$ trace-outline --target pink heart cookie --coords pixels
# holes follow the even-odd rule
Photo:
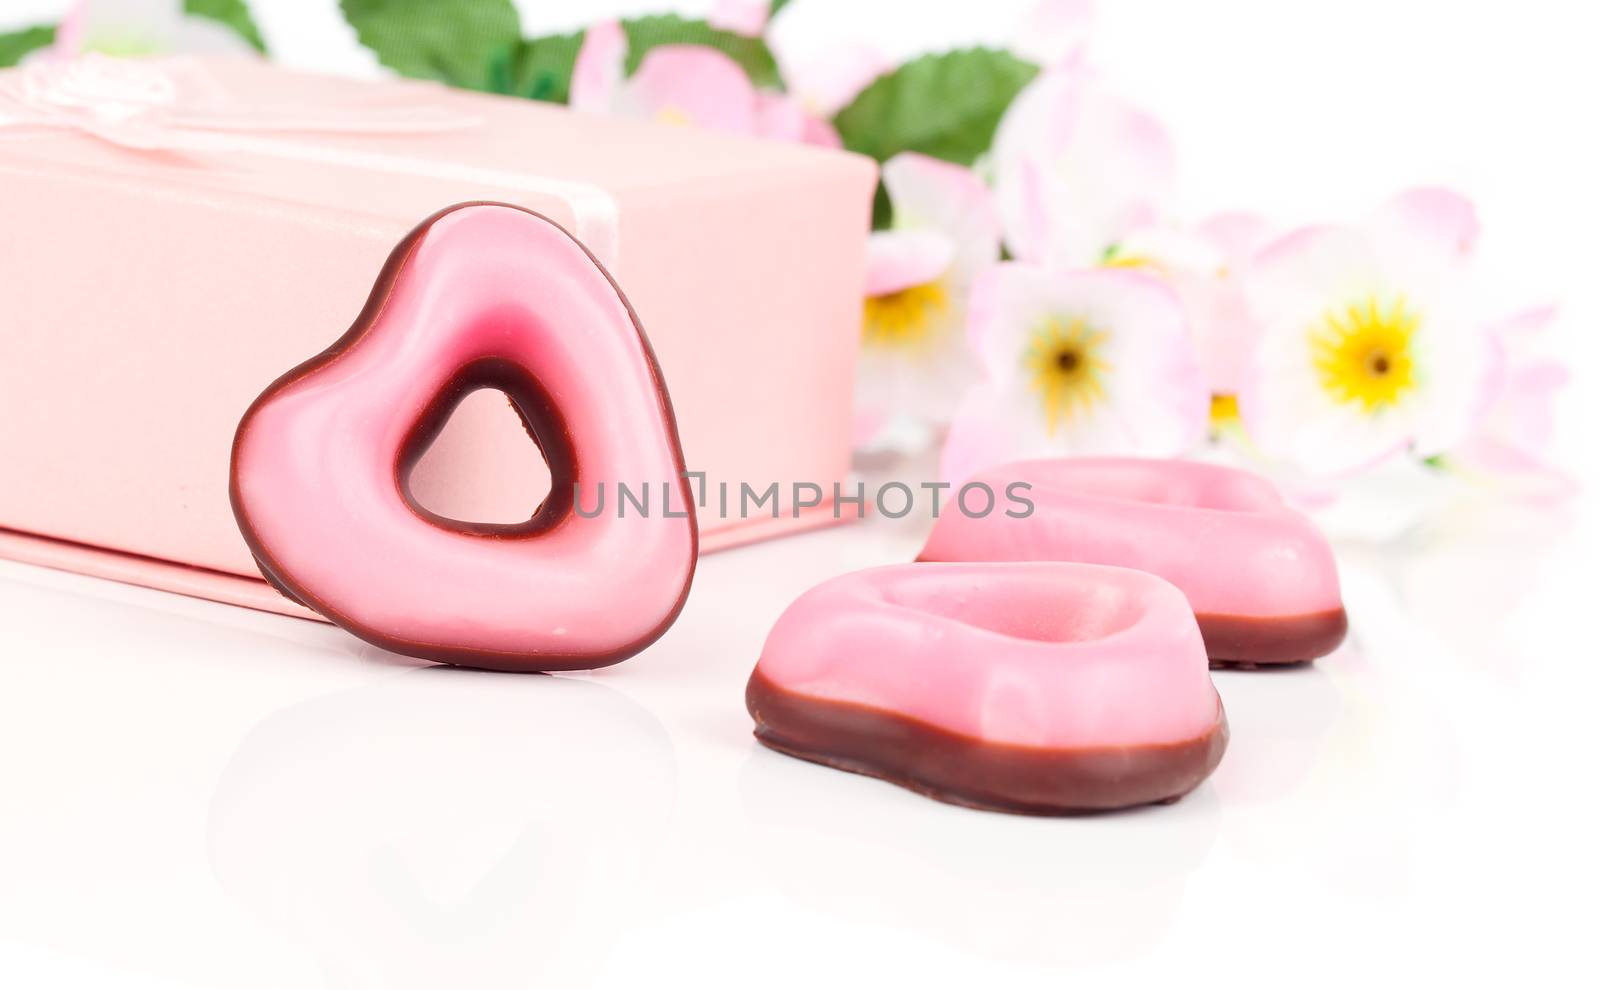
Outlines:
[[[953,508],[941,515],[918,559],[925,561],[1072,561],[1126,566],[1154,573],[1178,586],[1192,603],[1211,659],[1222,666],[1305,662],[1333,651],[1343,640],[1347,626],[1335,562],[1327,541],[1308,518],[1288,506],[1271,482],[1248,472],[1199,462],[1124,458],[1065,458],[1014,463],[981,472],[968,481],[1003,494],[1019,483],[1034,509],[1022,519],[999,509],[974,517]]]
[[[982,808],[1039,814],[1093,811],[1175,800],[1196,787],[1219,763],[1227,742],[1227,725],[1195,620],[1182,593],[1158,577],[1129,569],[1070,563],[898,564],[844,575],[808,591],[784,612],[769,635],[746,691],[757,739],[774,749],[815,762],[888,780],[941,800]]]
[[[687,595],[697,559],[697,528],[671,405],[649,344],[619,287],[578,242],[550,220],[516,206],[476,202],[449,208],[424,221],[394,250],[355,325],[327,350],[279,378],[249,407],[238,428],[232,457],[231,496],[237,521],[265,577],[280,589],[356,635],[385,649],[442,662],[505,670],[589,669],[621,661],[645,648],[671,626]],[[408,490],[408,473],[465,395],[489,386],[507,394],[550,467],[553,491],[525,523],[477,524],[447,520],[419,506]],[[663,492],[650,513],[593,512],[603,491],[621,482]]]

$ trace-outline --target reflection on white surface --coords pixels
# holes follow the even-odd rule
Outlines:
[[[208,829],[212,858],[220,883],[274,926],[312,948],[338,986],[411,987],[573,984],[589,976],[631,907],[625,897],[658,846],[673,804],[676,776],[671,743],[657,719],[607,686],[579,680],[425,668],[310,701],[267,717],[247,734],[220,779]]]
[[[1208,783],[1175,805],[1065,820],[1000,815],[940,804],[890,785],[761,750],[752,752],[740,775],[741,797],[755,834],[752,869],[764,871],[793,900],[849,923],[904,929],[996,959],[1043,965],[1127,958],[1157,942],[1176,914],[1186,878],[1206,856],[1216,837],[1220,809]],[[861,814],[856,798],[873,797],[873,814]],[[841,884],[839,864],[851,864],[850,882]]]
[[[1593,877],[1592,720],[1600,669],[1589,660],[1594,532],[1587,520],[1549,540],[1491,540],[1481,519],[1466,531],[1393,550],[1340,551],[1352,642],[1310,669],[1217,673],[1233,736],[1218,773],[1178,804],[1095,818],[1045,820],[970,811],[770,752],[754,742],[742,691],[771,622],[804,589],[845,570],[910,558],[919,535],[906,526],[864,524],[707,557],[680,622],[644,655],[589,676],[527,677],[437,669],[365,646],[334,628],[0,562],[0,986],[372,987],[647,986],[689,972],[704,985],[829,986],[852,974],[884,984],[1060,986],[1065,978],[1182,981],[1202,966],[1246,983],[1307,975],[1360,980],[1378,957],[1417,966],[1419,974],[1560,972],[1585,936],[1587,913],[1567,905]]]
[[[1253,671],[1215,671],[1213,678],[1225,700],[1231,733],[1230,748],[1210,783],[1232,804],[1279,801],[1306,785],[1331,745],[1341,715],[1348,711],[1348,702],[1325,664]],[[1329,660],[1339,664],[1358,650],[1348,642]]]

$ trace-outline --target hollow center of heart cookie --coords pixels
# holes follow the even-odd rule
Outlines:
[[[980,579],[952,579],[932,573],[925,578],[906,580],[885,591],[885,598],[893,604],[922,611],[1013,638],[1052,643],[1076,643],[1102,639],[1133,625],[1143,612],[1139,602],[1125,587],[1092,581],[1046,581],[1009,574],[993,574]]]
[[[511,399],[503,390],[489,386],[468,393],[448,415],[442,427],[411,467],[408,484],[412,502],[428,512],[455,523],[507,525],[527,522],[551,491],[551,466],[528,433]],[[510,450],[518,451],[518,456],[504,456]]]

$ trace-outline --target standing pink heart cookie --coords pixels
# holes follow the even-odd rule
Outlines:
[[[672,624],[687,596],[697,557],[697,527],[671,404],[649,344],[622,292],[589,253],[554,222],[516,206],[475,202],[449,208],[424,221],[394,250],[357,322],[327,350],[276,380],[246,412],[235,436],[230,487],[235,516],[262,572],[275,586],[363,639],[396,652],[470,667],[529,671],[592,668],[622,661],[648,646]],[[407,485],[410,471],[463,397],[482,387],[504,391],[550,466],[552,493],[528,520],[512,524],[473,524],[445,519],[416,504]],[[647,514],[593,511],[605,488],[620,482],[664,487],[666,504]]]

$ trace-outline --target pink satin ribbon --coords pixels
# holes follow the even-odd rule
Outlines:
[[[248,104],[231,99],[215,78],[193,59],[133,60],[92,54],[69,60],[44,59],[0,75],[0,131],[21,137],[31,132],[71,130],[128,150],[250,155],[445,180],[554,197],[564,202],[574,215],[574,234],[606,267],[614,269],[619,259],[617,206],[608,193],[592,184],[448,162],[420,160],[386,153],[329,147],[292,139],[296,136],[365,134],[392,135],[445,133],[483,126],[478,118],[390,101],[329,108]]]

